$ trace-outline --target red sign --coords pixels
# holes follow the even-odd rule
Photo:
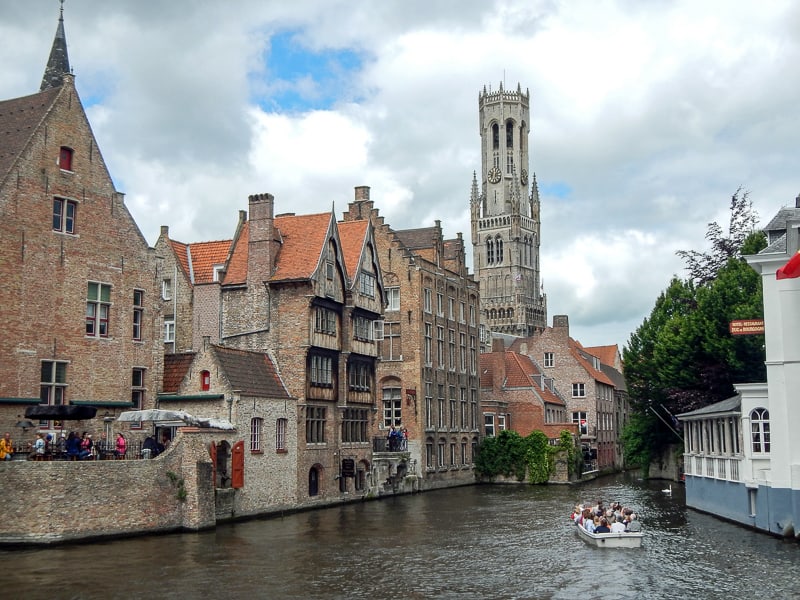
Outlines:
[[[764,321],[763,319],[743,319],[741,320],[734,320],[729,323],[729,330],[732,335],[763,334],[765,330]]]

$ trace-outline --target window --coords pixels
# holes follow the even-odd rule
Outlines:
[[[450,447],[450,465],[453,466],[457,465],[456,456],[456,444],[451,442]]]
[[[213,265],[212,282],[220,282],[224,273],[224,264],[218,264]]]
[[[455,331],[451,329],[449,332],[449,341],[448,345],[449,351],[449,371],[456,371],[456,352],[455,335]]]
[[[452,298],[448,298],[448,318],[451,320],[455,320],[455,300]]]
[[[462,441],[461,444],[461,464],[465,465],[468,464],[467,445],[466,441]]]
[[[333,262],[326,262],[326,279],[330,281],[334,280],[335,272],[334,266]]]
[[[262,452],[262,441],[263,419],[259,417],[255,417],[251,419],[250,428],[250,451],[259,453]]]
[[[750,412],[751,428],[751,436],[753,453],[770,453],[770,434],[769,411],[763,408],[757,408]]]
[[[581,397],[585,397],[585,383],[572,383],[572,398]]]
[[[432,323],[425,323],[424,355],[425,366],[432,366]]]
[[[433,445],[429,441],[426,445],[426,467],[430,469],[433,468]]]
[[[430,429],[433,425],[432,404],[433,399],[432,394],[432,382],[425,382],[425,427]]]
[[[469,323],[472,327],[476,325],[476,313],[475,306],[471,305],[469,307]]]
[[[132,337],[134,341],[142,341],[142,332],[144,308],[143,301],[144,292],[141,290],[134,290],[133,295],[133,322]]]
[[[444,314],[444,298],[443,294],[439,293],[437,293],[437,315],[443,318]]]
[[[308,406],[306,410],[306,443],[325,443],[326,408],[325,407]]]
[[[53,405],[59,405],[64,404],[65,400],[67,362],[61,361],[42,361],[41,366],[41,372],[40,399],[42,404]]]
[[[276,451],[281,452],[286,452],[286,439],[287,423],[287,419],[283,418],[276,419],[276,434],[275,445]]]
[[[554,367],[554,353],[552,352],[545,352],[544,355],[544,367],[549,368]]]
[[[333,380],[332,373],[332,364],[333,362],[331,357],[316,355],[312,355],[310,368],[311,374],[310,376],[311,386],[332,387]]]
[[[210,372],[207,370],[202,370],[200,374],[200,387],[201,391],[210,391]]]
[[[173,343],[175,340],[175,323],[174,318],[165,318],[164,323],[164,343]]]
[[[467,368],[467,358],[466,337],[466,333],[460,333],[459,338],[460,346],[459,344],[460,356],[460,369],[462,373],[465,373]]]
[[[372,321],[362,316],[356,316],[353,320],[354,339],[365,341],[372,341]]]
[[[109,331],[108,327],[109,323],[109,319],[111,288],[110,285],[93,282],[89,282],[87,292],[86,319],[86,335],[92,337],[108,337]]]
[[[432,291],[428,288],[424,288],[423,293],[423,308],[424,312],[428,313],[432,313]]]
[[[361,272],[359,278],[359,290],[361,294],[369,297],[374,299],[375,293],[375,282],[376,280],[374,275],[370,273],[365,272]]]
[[[460,388],[460,428],[465,429],[468,424],[468,406],[467,399],[466,388]]]
[[[72,171],[73,155],[73,150],[68,147],[63,146],[60,148],[58,164],[61,170],[68,171]]]
[[[383,421],[384,427],[398,426],[402,424],[401,405],[401,389],[394,387],[383,388],[383,401],[384,417]]]
[[[324,333],[330,335],[336,335],[336,315],[335,311],[321,307],[317,307],[315,313],[315,331]]]
[[[502,431],[506,430],[507,426],[506,415],[502,414],[498,415],[498,431]]]
[[[572,412],[572,422],[580,426],[580,436],[588,435],[588,425],[587,416],[586,412],[579,411],[581,412]]]
[[[473,334],[470,338],[470,374],[475,375],[477,371],[477,351],[476,338]]]
[[[486,243],[487,247],[487,264],[494,264],[494,243],[492,239],[488,239]]]
[[[368,409],[356,408],[345,408],[342,419],[342,442],[348,442],[355,443],[368,441],[367,426],[368,428]]]
[[[437,426],[440,429],[444,428],[445,424],[446,411],[445,410],[444,388],[443,384],[438,386],[439,392],[438,403]]]
[[[386,322],[384,325],[384,336],[381,355],[384,360],[400,360],[402,356],[402,349],[400,333],[400,322]],[[428,324],[426,324],[426,333],[427,329]]]
[[[503,262],[504,256],[503,245],[503,241],[498,235],[496,242],[496,262],[499,264]]]
[[[484,414],[484,425],[485,433],[486,437],[493,437],[495,434],[494,418],[494,414]]]
[[[445,467],[445,443],[442,439],[438,444],[437,451],[437,467]]]
[[[172,300],[172,279],[166,278],[168,279],[163,279],[162,284],[162,300]]]
[[[464,302],[460,302],[459,309],[459,322],[461,323],[465,323],[466,321],[466,306]]]
[[[131,394],[132,410],[141,410],[144,408],[145,398],[145,382],[144,377],[145,373],[145,369],[141,368],[132,368],[131,389]],[[142,429],[142,424],[140,423],[131,423],[131,429]]]
[[[350,364],[349,377],[349,389],[356,391],[370,391],[372,380],[372,372],[371,365],[365,362],[355,361]]]
[[[400,308],[400,287],[391,287],[386,289],[387,301],[388,305],[386,310],[393,311],[398,311]]]
[[[478,412],[477,389],[471,389],[470,392],[471,399],[470,402],[471,406],[470,415],[470,429],[476,430],[478,426]]]
[[[456,423],[457,419],[457,402],[455,392],[455,386],[449,386],[449,426],[451,430],[457,427]]]
[[[77,202],[60,198],[54,198],[53,207],[53,230],[68,234],[75,234],[75,223],[77,207]]]

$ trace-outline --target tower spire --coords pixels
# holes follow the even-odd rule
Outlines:
[[[63,76],[71,72],[69,64],[63,17],[63,6],[64,0],[60,0],[61,3],[59,21],[46,68],[43,77],[39,92],[61,86],[63,82]]]

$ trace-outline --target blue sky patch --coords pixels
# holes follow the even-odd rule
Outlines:
[[[270,46],[265,55],[266,72],[264,82],[269,91],[269,96],[258,103],[265,109],[286,112],[301,112],[310,110],[329,109],[341,100],[352,98],[354,86],[350,85],[353,75],[361,69],[363,62],[361,54],[349,49],[325,49],[314,52],[303,45],[298,30],[278,32],[270,38]]]
[[[541,195],[554,196],[558,198],[565,199],[571,196],[572,190],[570,186],[563,182],[544,183],[540,182],[538,186]]]

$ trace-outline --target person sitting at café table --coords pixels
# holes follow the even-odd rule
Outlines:
[[[10,461],[13,457],[13,443],[10,436],[10,433],[6,432],[4,436],[0,441],[0,460],[6,460]]]

